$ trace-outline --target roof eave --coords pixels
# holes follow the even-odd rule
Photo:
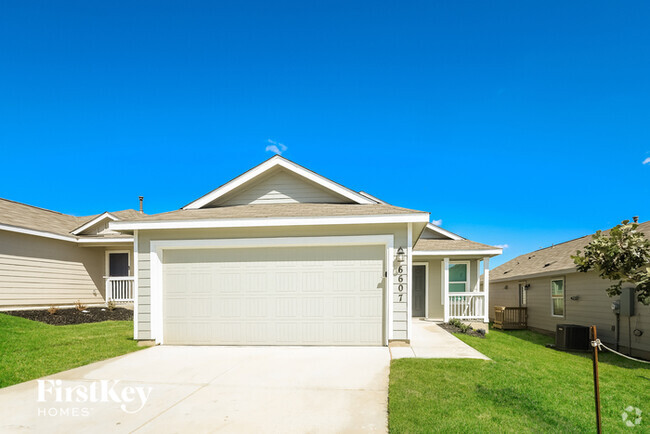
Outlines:
[[[552,270],[536,273],[532,273],[521,275],[515,275],[508,277],[490,278],[490,282],[502,282],[516,280],[524,280],[533,278],[542,277],[560,274],[573,273],[578,272],[577,267],[571,267],[562,269]]]
[[[135,230],[180,229],[196,229],[219,228],[248,227],[308,226],[325,225],[358,224],[414,223],[427,224],[429,213],[411,213],[409,214],[395,214],[355,216],[329,216],[307,217],[268,217],[237,219],[212,219],[178,220],[138,221],[118,221],[109,223],[109,229],[118,231]]]
[[[443,250],[423,251],[415,250],[411,253],[415,256],[471,256],[469,255],[492,257],[502,254],[502,249],[483,249],[479,250],[467,249],[461,249],[457,250]]]

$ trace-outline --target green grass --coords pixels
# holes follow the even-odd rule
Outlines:
[[[456,335],[462,340],[491,358],[494,361],[439,359],[402,359],[391,362],[389,394],[389,425],[391,432],[399,433],[434,432],[595,432],[595,417],[593,387],[592,362],[589,355],[563,353],[543,346],[553,340],[543,335],[528,331],[503,332],[492,330],[485,339]],[[626,360],[612,354],[600,354],[600,373],[603,432],[630,431],[622,424],[621,413],[626,406],[635,406],[643,410],[643,422],[633,431],[650,432],[650,366]]]
[[[111,321],[87,324],[60,326],[54,326],[0,313],[0,387],[4,387],[94,362],[124,354],[141,349],[133,339],[133,321]]]

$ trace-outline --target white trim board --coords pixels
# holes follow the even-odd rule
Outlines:
[[[181,209],[200,209],[221,197],[229,193],[260,176],[266,172],[274,168],[279,167],[286,169],[323,187],[358,204],[376,204],[377,202],[365,196],[343,186],[280,156],[277,155],[271,158],[205,195],[185,206]]]
[[[485,250],[449,250],[427,251],[413,251],[413,256],[454,256],[463,255],[470,256],[474,255],[475,256],[498,255],[502,254],[502,249],[487,249]]]
[[[407,223],[423,223],[428,221],[428,214],[422,213],[415,213],[411,214],[378,215],[370,216],[345,216],[323,217],[288,217],[229,219],[210,219],[155,221],[118,221],[109,223],[109,229],[118,231],[129,230],[164,229],[191,229],[214,228],[257,227],[298,226],[321,225],[362,224]]]
[[[426,227],[431,230],[440,234],[444,235],[453,240],[464,240],[465,238],[446,230],[429,222]]]
[[[135,239],[132,237],[126,237],[122,238],[80,238],[75,241],[80,244],[105,244],[132,243]]]
[[[133,307],[134,329],[134,339],[137,340],[139,336],[139,305],[138,301],[139,293],[139,281],[138,283],[139,275],[139,240],[138,231],[134,231],[133,256],[133,274],[134,278],[133,285],[134,309]]]
[[[77,235],[96,224],[104,220],[109,219],[113,221],[119,220],[118,218],[107,212],[103,213],[90,221],[79,227],[71,232],[73,235]]]
[[[0,230],[30,235],[59,240],[81,244],[87,244],[92,243],[96,244],[113,243],[128,243],[133,242],[133,237],[123,238],[79,238],[72,236],[67,236],[44,231],[42,231],[15,226],[0,224]]]
[[[164,250],[173,249],[245,248],[260,247],[316,246],[385,245],[386,284],[384,297],[388,300],[384,328],[384,345],[392,338],[392,289],[393,285],[392,266],[392,258],[394,239],[394,235],[368,235],[366,236],[339,236],[305,237],[265,238],[182,240],[150,240],[150,267],[151,339],[155,340],[157,344],[164,344],[163,325],[163,264],[162,259]],[[136,305],[140,302],[136,298]]]
[[[62,235],[56,234],[49,232],[30,229],[8,225],[0,224],[0,230],[25,234],[60,240],[71,242],[76,242],[78,241],[76,237]]]

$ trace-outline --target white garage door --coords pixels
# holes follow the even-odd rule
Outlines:
[[[273,345],[382,345],[384,340],[384,248],[380,246],[348,246],[344,247],[298,247],[165,250],[163,256],[163,326],[164,342],[168,344]]]

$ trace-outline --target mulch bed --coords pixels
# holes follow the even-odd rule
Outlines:
[[[485,338],[485,335],[476,331],[477,330],[469,330],[465,332],[462,331],[459,327],[446,323],[438,323],[439,326],[450,333],[463,333],[474,337]]]
[[[53,325],[69,325],[116,320],[133,320],[133,311],[125,308],[116,308],[112,311],[102,307],[88,307],[85,313],[74,308],[59,309],[56,314],[50,314],[47,309],[11,311],[1,312],[14,316],[20,317]]]

